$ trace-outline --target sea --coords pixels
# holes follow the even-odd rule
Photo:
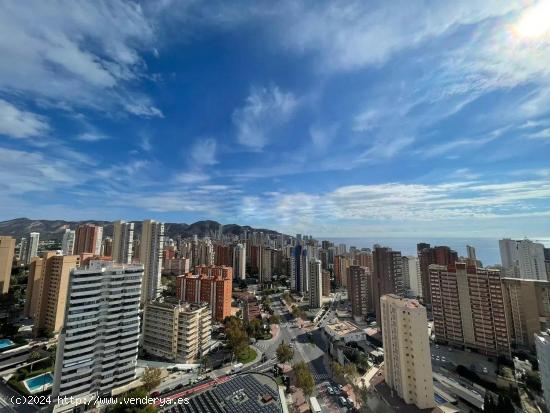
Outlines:
[[[456,251],[459,256],[467,256],[466,249],[466,245],[470,245],[476,248],[476,258],[481,261],[484,266],[496,265],[501,263],[499,247],[499,240],[494,238],[424,238],[373,238],[351,237],[341,237],[329,238],[317,237],[318,240],[328,240],[337,245],[342,243],[346,245],[348,251],[351,246],[359,248],[373,248],[374,243],[382,246],[389,247],[397,251],[401,251],[402,255],[416,255],[416,244],[422,242],[428,243],[434,246],[445,245]],[[550,237],[542,238],[529,238],[534,242],[542,243],[546,247],[550,247]]]

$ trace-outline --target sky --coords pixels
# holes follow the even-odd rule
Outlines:
[[[207,219],[321,236],[549,237],[550,233],[550,0],[377,1],[230,1],[166,0],[146,2],[106,1],[7,1],[0,2],[0,218],[137,220],[150,218],[168,222],[191,222]]]

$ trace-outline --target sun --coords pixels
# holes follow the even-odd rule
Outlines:
[[[514,31],[519,37],[529,39],[536,39],[550,33],[550,0],[541,0],[536,4],[524,11],[518,21],[514,26]]]

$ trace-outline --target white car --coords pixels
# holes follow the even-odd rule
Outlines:
[[[488,369],[485,367],[483,367],[482,370],[483,373],[486,374],[488,373]]]

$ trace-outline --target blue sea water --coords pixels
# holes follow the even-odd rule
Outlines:
[[[390,247],[394,250],[401,251],[402,255],[416,255],[416,247],[417,243],[423,242],[431,244],[432,246],[445,245],[458,252],[459,256],[467,256],[466,249],[466,245],[475,246],[477,259],[482,261],[484,266],[499,264],[501,263],[498,239],[490,238],[439,238],[435,237],[417,238],[379,238],[341,237],[328,238],[318,237],[317,239],[321,240],[325,239],[330,241],[337,245],[341,243],[346,244],[348,251],[350,246],[354,246],[358,248],[372,248],[374,244],[379,244],[382,246]],[[539,242],[550,248],[550,237],[544,238],[532,239],[532,241]]]

